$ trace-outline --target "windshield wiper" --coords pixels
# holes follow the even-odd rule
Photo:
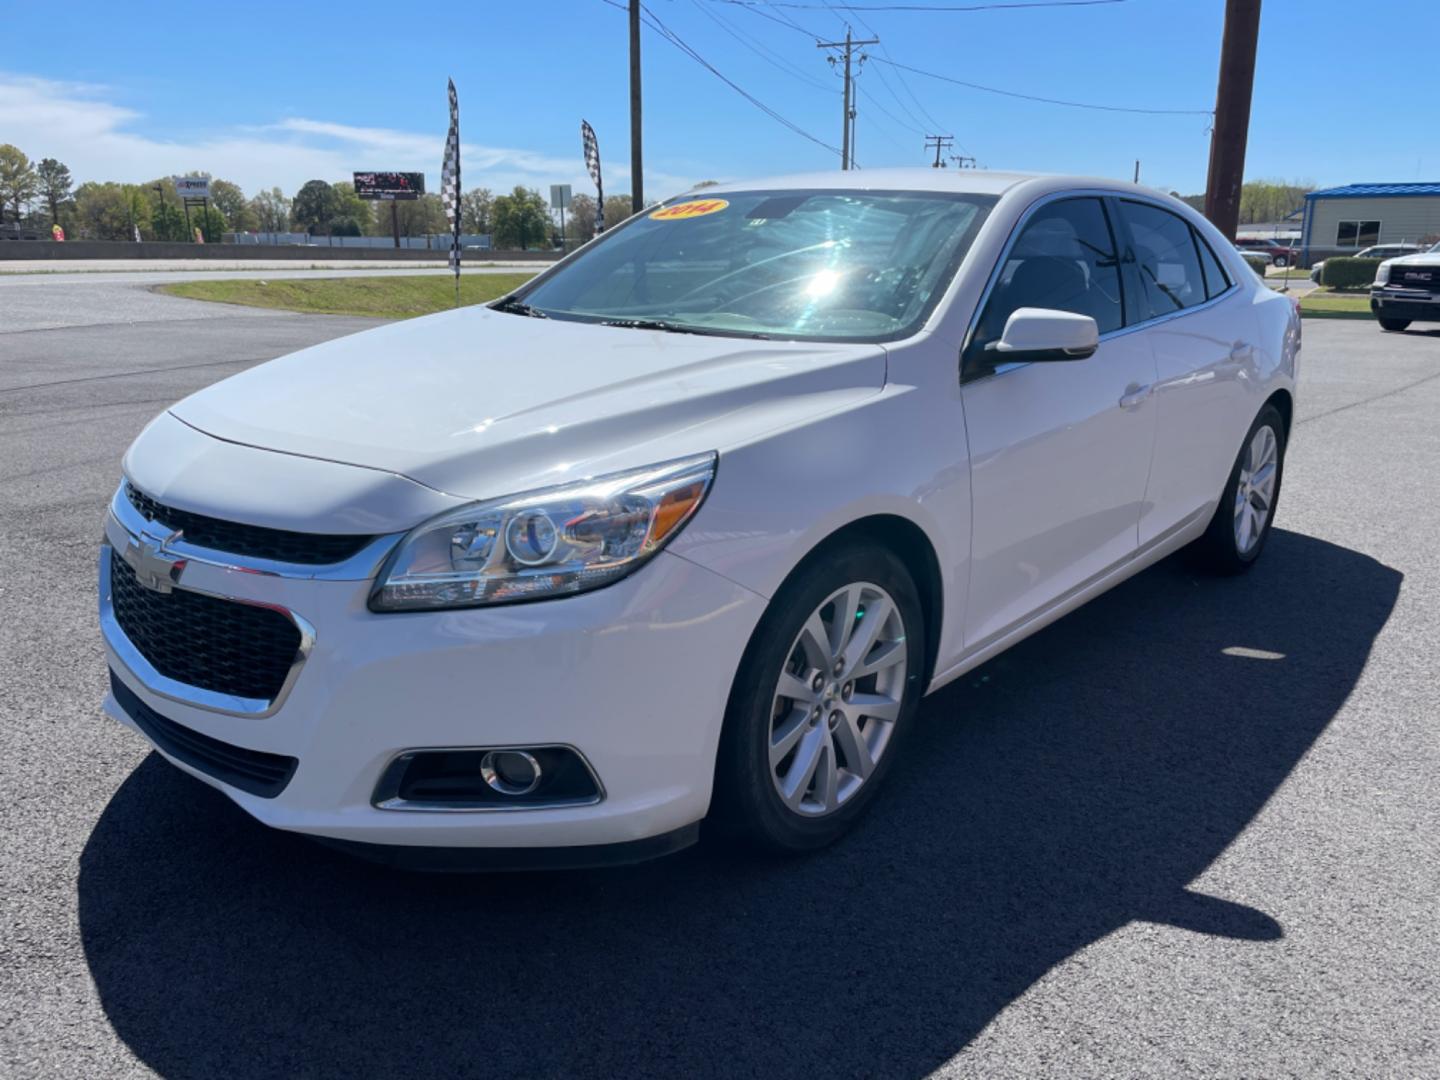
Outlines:
[[[601,320],[600,325],[623,328],[654,330],[675,333],[714,336],[741,337],[759,339],[768,339],[768,335],[762,333],[718,328],[700,327],[679,324],[660,319],[644,318],[623,318],[621,319]]]
[[[502,300],[491,306],[493,310],[502,311],[542,319],[549,317],[547,313],[540,309],[528,304],[513,295]]]
[[[701,331],[664,320],[648,318],[624,318],[620,319],[601,320],[601,325],[622,328],[656,330],[665,332],[694,334]]]

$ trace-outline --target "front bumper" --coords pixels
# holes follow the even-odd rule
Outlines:
[[[176,587],[284,609],[310,629],[309,652],[270,710],[219,710],[215,701],[197,704],[183,688],[147,677],[115,620],[105,618],[109,586],[107,560],[128,542],[128,530],[111,511],[100,574],[102,628],[108,660],[117,677],[144,705],[175,725],[232,746],[298,761],[280,794],[265,798],[230,785],[160,749],[175,765],[217,788],[265,825],[355,844],[469,848],[574,848],[682,836],[708,809],[721,720],[739,659],[765,604],[761,597],[679,556],[664,551],[631,577],[589,594],[519,605],[428,613],[375,614],[365,605],[372,580],[330,580],[257,573],[217,558],[189,560]],[[472,810],[379,809],[372,803],[378,779],[397,754],[418,748],[560,744],[578,749],[601,782],[604,797],[592,805]],[[104,710],[118,721],[141,730],[111,693]]]
[[[1385,289],[1372,289],[1370,296],[1372,313],[1378,317],[1416,321],[1440,321],[1440,294],[1429,294],[1412,290],[1400,291]]]

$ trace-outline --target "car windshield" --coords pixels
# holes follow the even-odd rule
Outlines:
[[[1436,243],[1435,245],[1430,248],[1428,253],[1435,254],[1440,254],[1440,243]]]
[[[688,196],[640,214],[498,307],[526,314],[680,332],[818,340],[874,341],[898,338],[915,331],[935,306],[996,199],[992,196],[921,192],[874,192],[843,190],[759,190]]]

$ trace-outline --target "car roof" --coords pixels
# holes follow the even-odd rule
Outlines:
[[[1001,195],[1023,185],[1032,186],[1037,194],[1074,188],[1100,189],[1169,199],[1163,192],[1122,181],[1085,176],[921,167],[816,172],[775,176],[713,185],[688,194],[696,195],[744,191],[767,190],[833,189]]]

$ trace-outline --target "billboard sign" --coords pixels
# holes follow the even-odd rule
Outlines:
[[[362,200],[417,200],[424,192],[424,174],[419,172],[353,172],[355,194]]]
[[[210,199],[210,177],[174,177],[174,184],[177,195],[183,199]]]
[[[553,210],[565,210],[570,208],[572,200],[572,192],[571,185],[550,185],[550,205]]]

